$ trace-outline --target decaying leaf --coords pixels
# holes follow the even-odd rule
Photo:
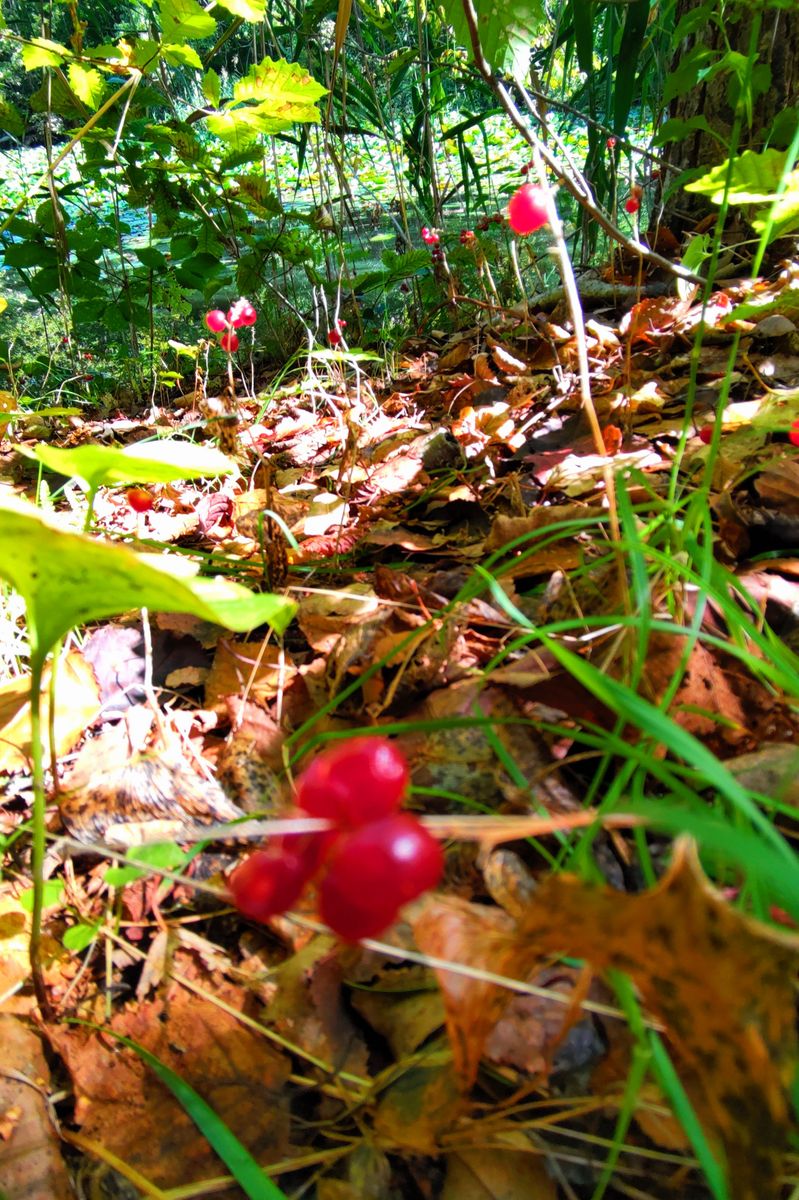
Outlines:
[[[58,1135],[47,1110],[46,1089],[49,1083],[49,1070],[38,1034],[16,1017],[0,1014],[0,1045],[2,1049],[2,1068],[0,1076],[0,1192],[5,1200],[71,1200],[73,1193],[64,1161],[61,1154]]]
[[[732,1195],[743,1200],[774,1194],[780,1154],[785,1147],[791,1122],[789,1096],[796,1054],[793,982],[799,957],[799,938],[764,926],[733,910],[703,876],[691,841],[678,841],[671,866],[657,886],[639,896],[593,887],[567,875],[544,879],[524,915],[514,922],[504,913],[452,902],[428,906],[414,928],[423,951],[524,981],[545,957],[555,954],[583,958],[597,970],[624,970],[634,981],[650,1014],[663,1024],[672,1055],[708,1134],[727,1159]],[[510,993],[488,983],[443,971],[439,972],[456,1064],[465,1085],[472,1081],[488,1034],[508,1002]]]
[[[261,1164],[283,1157],[287,1145],[288,1113],[281,1096],[291,1066],[271,1044],[215,1004],[174,983],[165,999],[129,1006],[113,1018],[112,1028],[148,1049],[197,1090]],[[77,1099],[75,1118],[84,1137],[94,1140],[162,1188],[176,1187],[222,1174],[221,1164],[173,1095],[134,1053],[122,1048],[100,1030],[60,1026],[49,1031],[54,1046],[66,1062],[72,1076]],[[242,1008],[245,999],[239,989],[215,983],[216,997],[234,1008]],[[222,1194],[231,1198],[239,1192],[231,1188]]]

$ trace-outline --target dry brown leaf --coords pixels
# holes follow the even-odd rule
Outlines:
[[[0,1074],[0,1188],[4,1200],[71,1200],[74,1195],[61,1153],[59,1139],[48,1111],[46,1093],[51,1078],[38,1034],[17,1018],[9,1015],[0,1015],[0,1045],[2,1049],[2,1070]]]
[[[68,753],[96,718],[100,708],[99,690],[91,667],[79,652],[73,651],[58,663],[56,672],[55,741],[56,752],[59,757]],[[10,772],[24,769],[29,765],[31,744],[29,691],[30,687],[30,676],[26,674],[0,686],[0,771]],[[42,685],[42,727],[47,730],[49,718],[49,690],[50,668],[46,668]],[[45,765],[49,765],[49,740],[44,738]]]
[[[433,1049],[408,1068],[383,1092],[374,1116],[374,1128],[379,1137],[401,1149],[415,1154],[434,1155],[440,1152],[440,1135],[457,1124],[465,1106],[464,1096],[455,1073],[449,1052],[440,1049]]]
[[[173,982],[167,999],[129,1006],[114,1017],[110,1026],[156,1055],[201,1095],[260,1163],[265,1164],[284,1157],[288,1140],[288,1113],[283,1091],[291,1065],[271,1044],[216,1005]],[[71,1071],[77,1099],[75,1117],[83,1135],[96,1141],[162,1188],[168,1189],[222,1174],[223,1167],[177,1100],[136,1055],[99,1031],[60,1027],[49,1030],[51,1040]],[[245,993],[213,978],[213,992],[228,1005],[241,1009],[245,1004]],[[234,1187],[223,1194],[230,1198],[241,1195]]]
[[[245,694],[252,701],[262,705],[273,698],[290,684],[296,675],[296,669],[281,648],[267,642],[237,642],[226,638],[219,641],[212,665],[205,681],[205,707],[220,714],[226,712],[226,701],[228,696]]]
[[[440,1200],[517,1200],[523,1196],[535,1200],[557,1200],[557,1189],[541,1158],[532,1153],[532,1145],[525,1152],[484,1148],[464,1151],[449,1155],[447,1161],[447,1174]]]
[[[414,927],[422,950],[518,979],[527,979],[535,965],[551,953],[585,958],[596,970],[624,970],[636,984],[650,1013],[664,1026],[678,1070],[708,1134],[722,1148],[728,1164],[731,1194],[738,1200],[755,1200],[774,1191],[791,1123],[789,1093],[797,1054],[793,986],[799,955],[799,938],[760,924],[733,910],[712,887],[701,871],[692,842],[678,841],[670,868],[656,887],[638,896],[594,887],[568,875],[552,876],[542,882],[524,918],[515,923],[503,913],[439,901],[428,907]],[[441,971],[440,976],[456,1063],[466,1083],[473,1081],[485,1036],[508,1001],[509,992]]]

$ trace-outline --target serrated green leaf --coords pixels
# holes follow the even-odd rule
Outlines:
[[[68,68],[68,76],[71,87],[81,101],[94,111],[99,107],[102,102],[106,87],[105,81],[101,73],[97,70],[78,63],[71,63]]]
[[[24,44],[21,48],[21,56],[24,68],[28,71],[44,67],[60,66],[66,59],[72,57],[71,53],[68,48],[59,43],[43,38],[33,38],[30,43]]]
[[[506,71],[516,78],[523,78],[528,73],[530,47],[545,26],[546,16],[542,0],[476,0],[475,5],[480,43],[484,55],[495,71]],[[451,25],[459,43],[472,53],[472,46],[461,0],[444,0],[443,6],[446,22]]]
[[[282,59],[275,62],[266,56],[259,64],[253,66],[248,73],[234,84],[233,94],[236,102],[257,101],[264,112],[290,120],[319,119],[293,115],[295,109],[304,111],[314,107],[315,101],[327,92],[300,64],[290,63]]]
[[[210,104],[217,108],[220,104],[221,92],[221,83],[219,75],[210,67],[204,75],[202,81],[202,88],[203,94]]]
[[[187,43],[181,44],[162,45],[162,51],[165,59],[169,65],[174,66],[186,65],[198,70],[202,70],[202,62],[196,50]]]
[[[283,206],[274,193],[268,181],[261,175],[237,175],[234,180],[238,190],[238,198],[249,208],[259,216],[272,216],[280,214],[283,210]]]
[[[162,20],[162,28],[165,42],[171,44],[181,44],[187,41],[207,38],[213,35],[216,29],[216,20],[208,14],[196,0],[160,0],[160,8]]]
[[[141,609],[189,613],[236,631],[249,630],[265,622],[280,633],[288,626],[297,607],[293,602],[273,594],[255,594],[224,578],[209,579],[186,575],[187,560],[163,556],[137,554],[125,546],[101,542],[82,534],[62,530],[57,515],[46,515],[27,502],[11,498],[0,499],[0,574],[25,600],[33,656],[40,658],[69,630],[87,622]]]

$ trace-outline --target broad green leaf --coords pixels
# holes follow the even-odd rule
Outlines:
[[[479,38],[483,54],[495,71],[507,71],[516,78],[523,78],[529,70],[529,56],[532,43],[545,27],[546,17],[542,0],[475,0]],[[444,0],[443,6],[446,22],[452,26],[458,41],[471,55],[472,46],[461,0]]]
[[[59,66],[68,58],[72,57],[70,50],[62,44],[43,38],[35,38],[21,47],[21,55],[24,67],[28,71],[43,67]]]
[[[259,134],[270,135],[284,132],[292,127],[292,121],[268,117],[254,108],[240,108],[210,115],[207,119],[207,126],[210,132],[235,149],[245,149]],[[318,115],[313,120],[319,120]]]
[[[158,868],[174,871],[182,867],[191,853],[181,849],[175,842],[156,842],[135,848],[135,859],[148,864],[152,870],[148,872],[146,868],[130,866],[116,866],[108,868],[104,876],[104,881],[111,886],[119,887],[143,877],[149,873],[157,873]]]
[[[68,68],[68,76],[71,87],[81,101],[94,111],[99,107],[102,102],[106,88],[105,81],[101,73],[93,68],[89,68],[78,63],[71,63]]]
[[[219,5],[235,16],[252,23],[257,23],[264,20],[266,7],[266,0],[216,0]]]
[[[137,443],[128,447],[120,448],[91,444],[65,449],[41,443],[32,449],[23,452],[37,459],[50,469],[68,477],[76,476],[84,480],[90,489],[127,483],[163,483],[183,479],[209,477],[231,473],[237,469],[235,463],[213,447],[198,446],[192,443],[164,440],[159,442]]]
[[[17,138],[22,138],[24,132],[25,124],[23,117],[15,105],[4,97],[0,97],[0,130],[8,133]]]
[[[772,197],[782,176],[785,163],[785,153],[771,149],[759,153],[747,150],[737,157],[733,165],[730,181],[729,199],[744,203],[763,203]],[[726,160],[685,185],[685,190],[706,196],[717,205],[722,202],[730,161]]]
[[[216,21],[202,7],[196,0],[160,0],[160,6],[162,21],[163,39],[165,43],[180,44],[190,40],[204,39],[213,35],[216,30]]]
[[[185,560],[172,557],[138,554],[124,546],[107,543],[60,528],[57,516],[47,516],[28,502],[10,498],[0,500],[0,574],[25,600],[33,653],[41,657],[71,629],[85,623],[146,607],[154,611],[186,612],[237,631],[246,631],[266,622],[279,633],[289,625],[296,607],[293,602],[272,594],[254,594],[227,579],[187,577]]]
[[[202,86],[203,95],[214,108],[219,106],[221,95],[221,83],[219,75],[211,68],[203,75]]]
[[[202,70],[202,62],[196,50],[191,45],[184,44],[171,44],[162,46],[162,51],[165,59],[169,65],[174,66],[186,65],[199,70]]]
[[[687,119],[672,118],[666,121],[661,125],[654,139],[654,145],[663,145],[670,141],[682,140],[695,131],[701,131],[716,136],[710,127],[705,116],[700,115]]]
[[[166,269],[168,261],[163,253],[154,247],[142,247],[134,250],[134,254],[145,267],[152,269]]]

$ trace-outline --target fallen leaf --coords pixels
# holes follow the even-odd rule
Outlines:
[[[78,651],[73,651],[59,661],[56,670],[55,747],[58,758],[71,751],[100,712],[99,690],[91,667]],[[0,771],[17,771],[27,768],[30,760],[31,743],[29,694],[31,677],[26,673],[0,686]],[[50,697],[49,683],[51,671],[49,667],[45,670],[42,686],[42,728],[48,729]],[[45,766],[49,765],[49,739],[45,737],[43,743]]]
[[[542,1159],[529,1152],[516,1152],[506,1149],[481,1148],[448,1155],[447,1174],[440,1200],[518,1200],[521,1195],[536,1200],[557,1200],[557,1188]]]
[[[263,1037],[212,1002],[173,982],[167,998],[129,1006],[115,1015],[110,1027],[149,1050],[195,1089],[263,1165],[286,1156],[289,1114],[283,1090],[290,1071],[290,1062]],[[174,1096],[136,1055],[96,1029],[61,1027],[49,1029],[50,1039],[71,1073],[76,1096],[75,1120],[84,1136],[96,1141],[164,1190],[223,1174],[222,1165]],[[245,1006],[245,992],[207,976],[205,982],[220,1000],[239,1010]],[[221,1193],[230,1200],[241,1193],[234,1188]]]
[[[0,1044],[2,1048],[2,1070],[0,1076],[0,1192],[5,1200],[72,1200],[74,1194],[60,1149],[60,1141],[48,1109],[47,1094],[50,1082],[50,1075],[39,1037],[30,1027],[14,1016],[0,1014]]]

